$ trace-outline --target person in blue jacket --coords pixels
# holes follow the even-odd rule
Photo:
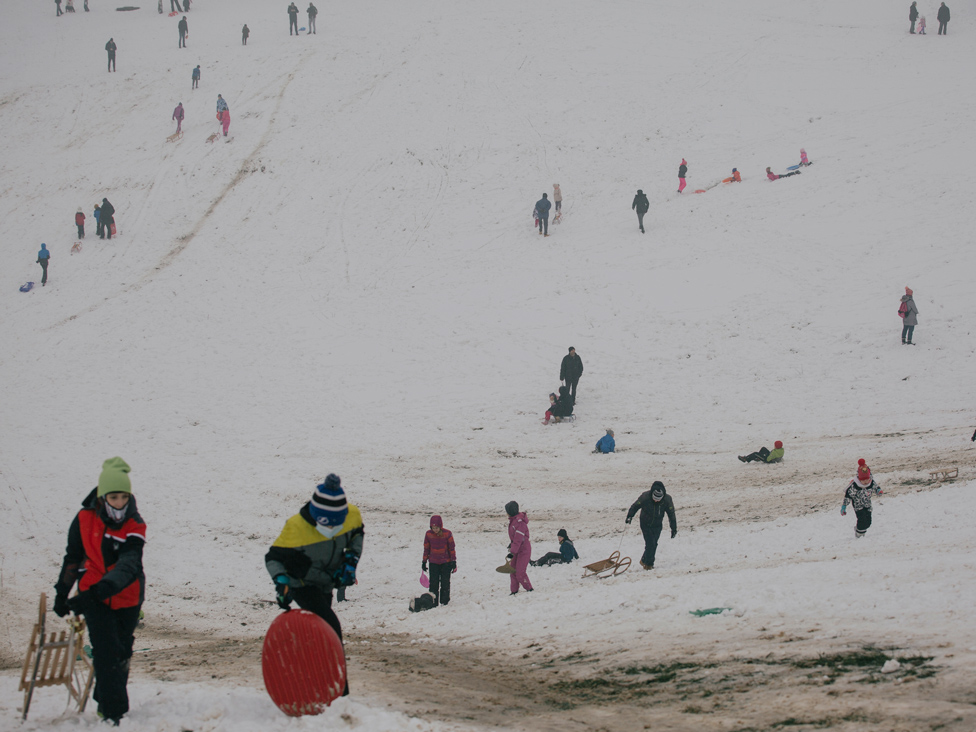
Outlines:
[[[539,559],[534,561],[529,561],[532,566],[550,566],[554,564],[569,563],[579,558],[573,543],[569,538],[566,529],[560,529],[557,533],[557,539],[559,543],[559,552],[549,552]]]
[[[94,205],[93,217],[96,223],[96,235],[103,238],[103,228],[102,224],[100,220],[100,207],[99,203]]]
[[[37,262],[42,268],[42,286],[46,285],[49,260],[50,258],[50,253],[47,249],[45,243],[41,243],[41,248],[38,253]]]
[[[606,431],[606,435],[601,438],[596,444],[595,452],[598,452],[604,454],[615,452],[614,430],[608,428]]]
[[[535,205],[535,211],[539,224],[539,231],[540,235],[548,236],[548,222],[549,212],[551,208],[551,204],[546,193],[542,193],[542,197]]]

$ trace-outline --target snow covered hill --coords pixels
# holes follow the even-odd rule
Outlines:
[[[55,18],[53,3],[7,0],[0,32],[0,215],[9,228],[0,248],[0,513],[0,657],[9,668],[20,663],[38,593],[54,584],[70,519],[108,456],[124,456],[149,529],[146,645],[166,631],[255,638],[275,615],[262,554],[327,472],[337,472],[365,517],[367,542],[357,586],[339,612],[347,633],[363,640],[396,633],[424,641],[518,654],[540,638],[557,656],[596,646],[607,664],[639,654],[710,653],[715,641],[760,654],[759,628],[816,628],[812,648],[864,642],[925,649],[955,643],[947,668],[971,668],[976,644],[966,613],[973,602],[972,375],[976,369],[973,311],[973,98],[960,71],[973,68],[972,1],[955,0],[949,36],[935,35],[937,4],[924,0],[930,35],[908,35],[907,8],[884,2],[563,2],[552,6],[436,0],[321,3],[317,35],[287,36],[286,2],[195,0],[186,50],[177,48],[176,21],[147,3],[130,13],[90,0],[91,11]],[[606,584],[580,580],[578,567],[535,571],[536,593],[512,599],[496,567],[506,552],[504,504],[514,498],[529,514],[537,554],[554,548],[556,529],[567,527],[585,561],[642,551],[637,527],[623,534],[625,508],[656,479],[664,480],[678,507],[679,536],[663,543],[655,578],[632,571]],[[459,543],[455,601],[436,615],[409,615],[428,516],[441,513]],[[862,456],[888,492],[866,539],[854,545],[852,521],[837,516],[842,492]],[[540,425],[563,355],[572,344],[585,362],[575,424]],[[555,183],[564,190],[564,220],[543,239],[532,228],[532,204]],[[900,345],[898,298],[911,285],[920,313],[914,348]],[[785,464],[742,466],[734,457],[777,439],[787,443]],[[97,240],[90,212],[104,196],[117,208],[118,238]],[[232,141],[210,143],[218,92],[230,104]],[[797,163],[803,146],[814,164],[799,176],[770,183],[763,173]],[[149,681],[144,709],[132,713],[132,729],[158,729]],[[604,457],[589,452],[606,427],[615,428],[619,453]],[[934,487],[927,471],[957,465],[963,485]],[[652,202],[642,237],[630,204],[640,187]],[[76,208],[90,216],[81,251],[71,255]],[[357,714],[382,716],[352,675]],[[259,693],[262,730],[287,724]],[[42,241],[53,252],[47,287],[34,260]],[[168,143],[177,102],[186,108],[183,139]],[[117,73],[106,73],[104,44],[118,44]],[[675,193],[680,159],[689,163],[688,192]],[[734,607],[720,617],[692,618],[689,609]],[[728,176],[735,166],[745,180],[694,194]],[[190,90],[191,69],[202,68],[200,89]]]

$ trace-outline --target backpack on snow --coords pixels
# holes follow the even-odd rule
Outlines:
[[[433,593],[427,592],[419,596],[410,600],[409,605],[409,611],[414,612],[419,612],[429,610],[437,606],[437,600]]]
[[[909,309],[908,305],[908,301],[903,301],[898,309],[898,313],[901,318],[905,318],[907,316]]]

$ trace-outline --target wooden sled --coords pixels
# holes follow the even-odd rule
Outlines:
[[[82,242],[75,242],[72,246],[71,251],[70,249],[70,254],[79,253],[82,251]]]
[[[607,559],[584,566],[584,570],[583,578],[594,576],[603,578],[617,575],[626,571],[631,564],[631,557],[625,557],[621,558],[619,551],[615,551]]]
[[[958,468],[954,468],[950,469],[941,469],[929,472],[930,478],[940,483],[947,480],[951,480],[958,477]]]
[[[182,131],[174,133],[166,138],[167,142],[174,142],[182,138],[183,134]]]
[[[206,139],[206,143],[211,143],[215,142],[218,138],[220,134],[216,132],[212,134]]]
[[[69,693],[69,705],[74,701],[79,712],[84,712],[93,682],[92,664],[83,650],[85,621],[79,618],[68,620],[68,630],[62,630],[59,635],[56,631],[46,634],[45,624],[46,616],[46,594],[40,594],[38,622],[34,626],[28,651],[23,667],[19,690],[25,692],[22,719],[26,721],[34,689],[51,686],[66,686]]]

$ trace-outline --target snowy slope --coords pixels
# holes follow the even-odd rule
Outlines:
[[[36,595],[54,582],[67,525],[106,457],[125,456],[150,531],[148,612],[159,628],[250,635],[273,617],[262,553],[323,475],[335,471],[364,513],[368,539],[354,601],[341,610],[344,627],[361,635],[393,631],[490,646],[502,631],[519,647],[539,637],[572,648],[587,617],[613,612],[598,641],[622,649],[642,623],[671,622],[684,643],[703,627],[686,610],[727,603],[737,614],[704,621],[721,632],[817,618],[882,640],[902,625],[881,610],[868,621],[847,603],[853,589],[902,618],[928,618],[934,603],[958,613],[972,601],[972,567],[957,550],[971,545],[971,487],[911,492],[941,462],[959,463],[970,480],[972,309],[973,100],[954,71],[974,66],[966,3],[954,2],[951,36],[909,36],[903,10],[877,0],[856,3],[591,3],[569,0],[550,10],[527,10],[524,3],[374,2],[321,4],[317,36],[288,38],[285,4],[240,0],[196,0],[187,49],[177,50],[176,21],[150,7],[122,14],[91,0],[92,13],[55,18],[49,3],[9,0],[0,32],[1,215],[12,232],[0,246],[0,413],[2,658],[17,660]],[[503,503],[516,498],[528,512],[540,551],[565,525],[588,562],[618,547],[624,509],[656,478],[674,493],[682,532],[661,548],[662,587],[633,572],[615,581],[612,604],[567,567],[538,572],[540,592],[513,600],[494,568],[505,552]],[[441,513],[459,541],[456,601],[433,622],[407,614],[429,513]],[[853,548],[852,526],[835,514],[858,457],[865,457],[890,493],[868,540]],[[585,363],[576,424],[545,428],[538,424],[568,345],[575,345]],[[94,239],[91,217],[82,253],[71,255],[73,212],[111,199],[121,235],[110,242]],[[545,240],[531,229],[531,205],[556,182],[564,191],[565,221]],[[899,343],[898,297],[912,286],[921,316],[912,350]],[[788,462],[766,469],[738,464],[735,454],[784,439]],[[739,167],[744,183],[678,197],[675,172],[682,157],[689,161],[689,189],[707,187]],[[233,142],[209,145],[217,92],[231,105]],[[51,283],[24,295],[16,287],[41,276],[33,257],[42,240],[52,250]],[[946,614],[917,638],[973,636],[958,615]],[[769,184],[762,172],[796,163],[802,145],[815,163],[800,176]],[[607,426],[615,427],[620,454],[600,459],[588,452]],[[629,205],[638,187],[652,200],[643,238]],[[182,141],[166,143],[179,100],[187,113]],[[106,74],[104,45],[110,36],[118,43],[118,73]],[[570,602],[576,608],[558,630],[545,620]],[[641,545],[634,527],[622,547],[637,560]],[[190,71],[201,64],[201,89],[190,91]],[[246,48],[238,33],[245,21],[253,32]]]

